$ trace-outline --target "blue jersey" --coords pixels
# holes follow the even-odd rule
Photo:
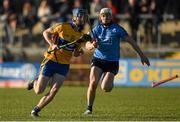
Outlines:
[[[114,23],[112,24],[106,28],[101,24],[99,24],[93,28],[93,35],[97,42],[98,46],[95,50],[94,54],[94,58],[95,57],[105,60],[110,61],[118,61],[120,57],[120,40],[128,36],[128,34],[124,28],[117,24]]]

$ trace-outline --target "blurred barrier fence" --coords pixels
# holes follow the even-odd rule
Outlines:
[[[41,64],[37,64],[23,63],[25,64],[20,63],[9,62],[5,63],[1,63],[0,66],[0,87],[25,87],[27,82],[28,81],[34,79],[36,76],[37,78],[38,73],[38,69],[40,65]]]
[[[115,78],[114,82],[115,86],[140,86],[151,87],[151,82],[153,81],[157,81],[170,77],[174,75],[180,75],[180,60],[159,60],[151,59],[151,65],[150,67],[146,66],[142,66],[140,60],[130,59],[126,59],[128,60],[120,60],[119,72]],[[0,87],[25,87],[28,81],[37,77],[40,64],[36,63],[32,64],[28,63],[19,63],[10,62],[6,63],[1,63],[0,66]],[[65,82],[65,85],[87,85],[88,83],[90,64],[73,64],[72,63],[70,72]],[[162,85],[162,86],[169,87],[180,87],[180,78],[178,78],[171,81],[169,82]],[[85,77],[84,79],[82,78]]]

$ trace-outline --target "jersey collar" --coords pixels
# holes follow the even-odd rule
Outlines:
[[[81,32],[83,28],[83,25],[80,25],[76,26],[72,20],[70,23],[70,24],[72,28],[76,31]]]

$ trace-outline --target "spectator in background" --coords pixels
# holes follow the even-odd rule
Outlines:
[[[57,13],[56,11],[56,15],[58,19],[57,21],[62,22],[66,22],[68,19],[68,15],[70,15],[69,11],[70,9],[68,0],[62,0],[60,1],[58,2],[60,3],[57,3],[59,7],[58,8]]]
[[[155,1],[156,3],[156,11],[157,23],[161,23],[163,19],[163,15],[165,11],[164,12],[165,8],[165,7],[161,5],[166,5],[166,1],[162,0],[157,0]]]
[[[174,16],[176,18],[178,18],[180,16],[179,11],[180,13],[179,9],[180,11],[180,1],[178,0],[164,0],[166,1],[163,0],[164,2],[163,6],[164,10],[164,11],[166,14],[170,14]],[[156,0],[156,2],[159,2],[159,0]]]
[[[6,38],[9,43],[9,44],[13,45],[14,44],[14,40],[17,27],[17,23],[18,19],[17,21],[17,15],[15,13],[11,13],[13,14],[10,14],[7,21],[8,23],[5,27],[6,34]]]
[[[16,14],[14,13],[13,13],[9,15],[8,20],[8,24],[13,32],[15,32],[17,27],[17,23],[18,19]]]
[[[14,61],[14,56],[11,52],[6,46],[5,48],[3,48],[2,56],[3,58],[3,62],[9,62]]]
[[[81,0],[74,0],[73,7],[74,8],[83,8],[83,6]]]
[[[116,17],[117,13],[117,9],[115,5],[113,4],[113,0],[107,0],[106,3],[106,5],[104,5],[108,8],[111,8],[112,12],[112,16],[113,18],[112,17],[113,21],[115,21],[116,23],[117,19]]]
[[[102,10],[100,9],[104,7],[104,6],[101,0],[93,0],[90,4],[90,14],[91,18],[90,18],[93,22],[94,24],[92,25],[96,25],[98,22],[97,17],[98,19],[99,11]]]
[[[124,14],[124,7],[126,7],[127,6],[128,0],[117,0],[113,3],[115,4],[117,8],[117,12],[120,14]]]
[[[145,35],[143,40],[147,45],[151,45],[152,43],[153,29],[154,17],[156,13],[156,2],[153,0],[141,0],[140,3],[141,14],[149,15],[149,17],[145,18],[142,19],[142,22],[144,26],[145,31]]]
[[[52,13],[52,10],[50,5],[49,7],[48,0],[41,0],[40,5],[39,4],[37,15],[40,20],[43,24],[43,28],[45,29],[49,27],[50,25],[50,17]]]
[[[137,0],[128,0],[128,2],[126,6],[125,5],[124,13],[127,18],[128,18],[130,27],[131,29],[131,34],[132,36],[136,41],[137,37],[137,33],[140,21],[139,16],[140,12],[140,8],[138,3]]]
[[[2,23],[2,27],[5,34],[5,38],[4,36],[3,41],[5,44],[10,44],[8,43],[12,44],[14,42],[14,38],[12,33],[11,32],[11,27],[9,27],[15,25],[13,24],[12,23],[12,18],[14,21],[13,17],[14,18],[13,16],[15,15],[14,10],[12,4],[13,3],[9,0],[3,0],[2,5],[2,7],[0,7],[0,20]],[[12,25],[9,25],[10,24]]]
[[[30,31],[32,31],[32,27],[36,24],[37,20],[36,13],[36,9],[29,1],[25,1],[22,8],[22,19],[25,27],[30,29]]]
[[[13,13],[14,9],[13,10],[12,3],[9,1],[11,0],[3,0],[2,8],[1,6],[0,9],[0,20],[6,22],[8,21],[8,18],[11,13]]]
[[[93,17],[98,17],[99,13],[99,12],[101,9],[101,7],[102,9],[104,5],[103,4],[101,0],[93,0],[90,4],[90,15]]]

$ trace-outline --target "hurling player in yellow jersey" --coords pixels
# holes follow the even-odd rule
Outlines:
[[[73,17],[71,22],[55,24],[55,25],[47,29],[43,32],[43,35],[48,44],[50,45],[49,50],[56,50],[52,53],[50,53],[46,52],[44,56],[45,56],[45,58],[42,63],[41,65],[38,79],[31,81],[28,85],[28,90],[34,89],[35,93],[38,94],[42,93],[45,89],[48,83],[50,84],[50,89],[46,95],[42,97],[38,104],[35,106],[31,112],[31,116],[39,116],[38,113],[49,103],[50,103],[62,85],[69,70],[69,66],[70,60],[73,55],[78,56],[82,54],[81,43],[76,43],[65,47],[61,49],[58,49],[58,46],[61,45],[67,44],[82,37],[83,33],[81,32],[85,23],[86,17],[86,12],[84,9],[76,8],[74,9],[73,10]],[[52,40],[52,36],[55,37],[57,38],[53,39]]]

